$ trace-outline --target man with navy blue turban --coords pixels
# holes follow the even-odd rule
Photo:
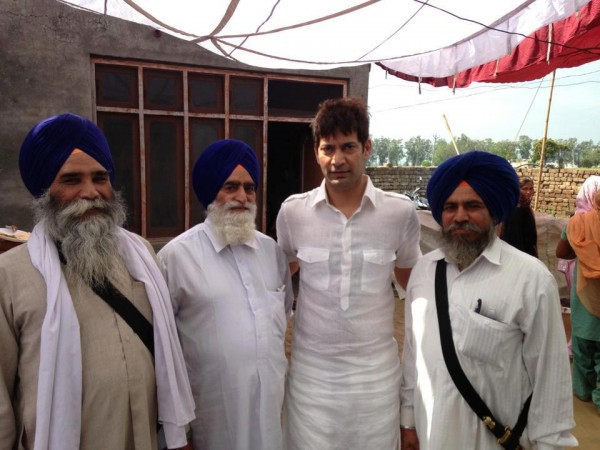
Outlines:
[[[574,427],[569,364],[557,286],[554,278],[540,260],[516,249],[497,237],[497,227],[515,209],[519,196],[519,180],[512,166],[501,157],[480,151],[472,151],[449,159],[434,171],[427,187],[427,195],[433,216],[441,227],[439,242],[440,248],[425,255],[414,268],[407,288],[401,398],[402,449],[449,450],[471,448],[483,450],[500,448],[498,438],[509,449],[559,449],[578,445],[570,430]],[[459,369],[450,361],[452,352],[476,394],[464,394],[455,383]],[[489,410],[470,409],[477,394]],[[493,417],[489,427],[483,422],[490,410]]]
[[[59,449],[126,449],[144,450],[157,447],[157,423],[161,422],[168,448],[181,448],[187,444],[186,427],[193,417],[193,401],[167,288],[149,243],[121,227],[125,218],[125,207],[117,192],[113,191],[114,167],[108,144],[100,129],[91,121],[73,114],[62,114],[39,122],[27,135],[20,150],[19,164],[23,182],[34,197],[36,224],[27,243],[0,255],[0,418],[0,448]]]
[[[245,143],[235,140],[220,140],[206,147],[193,167],[192,180],[195,193],[207,212],[207,219],[171,241],[159,252],[158,257],[172,297],[177,324],[196,404],[196,418],[191,425],[193,448],[206,450],[283,449],[280,419],[287,362],[284,352],[284,338],[293,300],[293,293],[286,258],[274,240],[255,230],[256,194],[259,184],[259,164],[254,151]]]

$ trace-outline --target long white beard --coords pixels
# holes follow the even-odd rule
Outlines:
[[[254,237],[256,227],[255,222],[256,212],[257,208],[255,203],[246,202],[244,205],[247,211],[234,211],[231,209],[240,207],[240,203],[234,201],[221,204],[214,201],[207,208],[208,215],[214,226],[214,231],[221,241],[229,245],[236,245],[250,242]]]
[[[453,224],[443,229],[438,240],[440,246],[448,259],[456,264],[462,269],[468,267],[485,249],[496,237],[496,226],[491,226],[487,232],[483,232],[482,228],[470,223],[463,224]],[[479,237],[473,240],[468,240],[460,236],[452,235],[450,232],[458,228],[462,228],[481,233]]]
[[[37,221],[44,221],[46,229],[51,238],[59,242],[61,246],[61,250],[66,262],[67,269],[80,277],[84,283],[90,286],[103,284],[110,273],[119,272],[119,268],[123,268],[123,261],[119,253],[117,230],[124,223],[126,215],[124,203],[118,193],[110,200],[97,199],[93,200],[79,199],[65,205],[60,204],[47,193],[33,202]],[[87,217],[83,215],[91,208],[96,208],[98,212]]]

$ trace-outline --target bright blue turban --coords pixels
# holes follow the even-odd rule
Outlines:
[[[74,149],[80,149],[100,163],[109,172],[110,180],[114,183],[114,166],[108,143],[100,129],[92,122],[82,117],[68,113],[47,118],[33,127],[26,137],[20,149],[19,166],[22,179],[26,187],[35,197],[39,197],[50,187],[59,171]]]
[[[490,213],[495,223],[503,222],[512,212],[516,208],[520,193],[519,178],[512,166],[503,158],[493,154],[481,151],[472,151],[452,157],[440,165],[433,173],[427,185],[427,198],[434,218],[440,225],[442,221],[442,210],[445,202],[463,179],[480,196]]]
[[[207,147],[198,158],[194,166],[192,176],[193,187],[196,194],[205,209],[214,201],[219,191],[231,174],[239,164],[247,170],[251,177],[256,187],[258,187],[259,177],[260,171],[258,161],[255,153],[250,146],[241,141],[235,140],[221,140],[215,142]]]

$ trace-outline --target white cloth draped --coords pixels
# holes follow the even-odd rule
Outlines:
[[[69,290],[63,273],[55,243],[47,236],[43,222],[35,226],[28,243],[28,248],[33,265],[43,275],[47,290],[47,310],[42,327],[40,364],[37,400],[35,450],[58,449],[78,449],[81,429],[82,379],[81,349],[79,325]],[[154,260],[141,240],[135,234],[119,228],[119,248],[129,274],[135,279],[144,283],[153,314],[156,377],[159,421],[163,424],[168,447],[181,447],[186,444],[185,427],[194,417],[194,406],[184,361],[178,339],[167,287]]]

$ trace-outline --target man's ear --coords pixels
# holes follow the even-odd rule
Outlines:
[[[364,144],[363,146],[363,150],[365,158],[365,160],[368,160],[370,156],[372,149],[372,143],[371,139],[367,139]]]

